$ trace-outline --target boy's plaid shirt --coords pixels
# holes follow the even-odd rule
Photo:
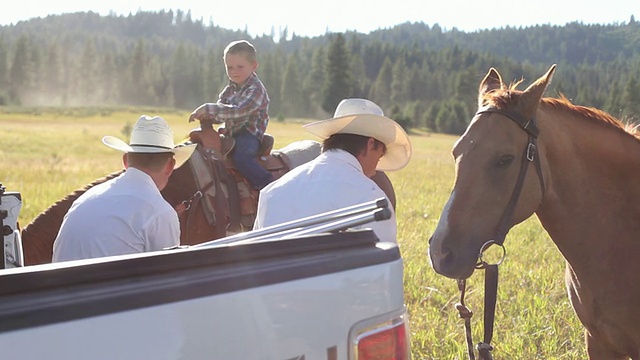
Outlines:
[[[254,72],[243,85],[239,86],[235,83],[230,81],[220,94],[218,102],[213,104],[207,104],[206,109],[207,114],[214,116],[216,119],[224,121],[224,133],[231,136],[244,129],[261,140],[266,130],[269,119],[268,112],[269,98],[266,89],[258,77]]]

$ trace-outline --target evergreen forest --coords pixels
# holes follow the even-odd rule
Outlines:
[[[420,128],[435,132],[462,134],[476,109],[478,84],[491,67],[495,67],[507,82],[523,80],[522,88],[541,75],[553,64],[559,64],[547,96],[564,95],[576,104],[600,108],[627,122],[640,120],[640,25],[631,14],[627,23],[588,25],[576,22],[562,26],[542,25],[520,28],[508,27],[467,33],[455,29],[442,29],[438,24],[406,23],[365,34],[356,32],[330,33],[315,37],[301,37],[284,29],[260,36],[251,36],[245,31],[230,30],[193,18],[188,11],[166,11],[104,16],[91,12],[47,16],[0,27],[0,106],[46,107],[109,107],[142,106],[191,110],[205,102],[215,102],[227,81],[221,53],[230,40],[247,39],[258,49],[258,74],[267,88],[271,100],[269,112],[272,119],[303,118],[324,118],[330,116],[340,100],[349,97],[367,97],[382,106],[386,114],[401,122],[405,128]]]

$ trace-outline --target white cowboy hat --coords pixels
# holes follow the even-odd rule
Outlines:
[[[355,98],[341,100],[337,107],[333,118],[312,123],[302,126],[308,131],[324,139],[338,133],[360,135],[373,138],[385,144],[386,148],[386,153],[377,164],[377,170],[386,171],[392,171],[401,169],[406,166],[410,159],[412,153],[412,149],[409,137],[400,125],[393,120],[384,116],[382,109],[370,100]]]
[[[173,141],[173,132],[166,121],[160,116],[151,117],[144,115],[141,116],[133,127],[129,144],[118,138],[111,136],[104,136],[102,140],[104,144],[112,148],[128,153],[173,153],[176,162],[174,168],[175,169],[179,167],[190,158],[197,144],[183,145],[175,145]]]

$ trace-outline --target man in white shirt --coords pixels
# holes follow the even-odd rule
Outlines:
[[[126,171],[120,176],[93,187],[76,199],[64,218],[53,247],[53,262],[83,259],[160,250],[167,247],[178,245],[180,238],[180,227],[176,212],[161,195],[160,191],[165,187],[172,172],[186,161],[195,149],[195,145],[181,146],[175,147],[173,140],[173,133],[164,118],[142,115],[132,129],[130,144],[111,136],[104,136],[103,143],[110,147],[124,152],[122,160]]]
[[[324,139],[322,154],[313,160],[292,170],[279,179],[265,187],[260,193],[254,230],[378,199],[386,195],[370,178],[377,171],[392,171],[401,169],[409,162],[412,150],[409,138],[404,130],[394,121],[384,116],[382,109],[374,103],[365,99],[345,99],[338,105],[333,118],[304,125],[305,129]],[[394,211],[391,207],[392,215],[390,219],[371,223],[361,226],[372,229],[381,241],[396,242],[397,225]]]

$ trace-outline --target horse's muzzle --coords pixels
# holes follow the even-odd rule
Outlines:
[[[428,249],[431,266],[438,274],[454,279],[465,279],[471,276],[475,269],[477,257],[472,257],[467,261],[449,248],[440,244],[431,237],[429,240],[429,247]]]

